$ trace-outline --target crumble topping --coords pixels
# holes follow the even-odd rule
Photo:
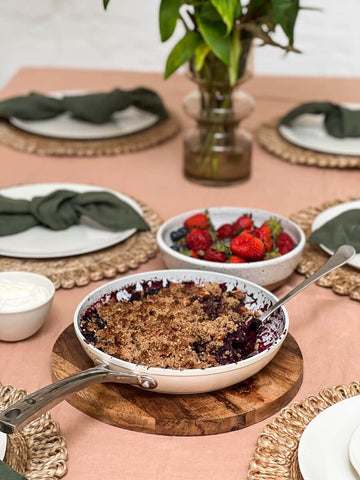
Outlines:
[[[258,314],[250,311],[244,305],[244,293],[238,290],[226,291],[226,285],[208,283],[202,286],[189,282],[178,283],[170,282],[165,286],[160,282],[144,282],[140,291],[134,285],[127,287],[125,296],[114,293],[102,299],[87,310],[79,323],[84,336],[92,345],[108,354],[125,361],[146,366],[176,369],[206,368],[235,362],[245,358],[263,349],[257,335],[261,322],[257,319]]]

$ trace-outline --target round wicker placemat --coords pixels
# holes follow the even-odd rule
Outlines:
[[[7,446],[4,461],[9,467],[28,478],[28,480],[56,480],[61,478],[67,473],[67,466],[66,461],[68,457],[65,439],[60,434],[60,428],[58,423],[52,420],[49,413],[45,413],[40,417],[34,420],[21,430],[7,437]],[[28,393],[24,390],[18,390],[14,387],[9,385],[4,386],[0,384],[0,411],[4,410],[17,401],[25,397]]]
[[[354,156],[327,154],[299,147],[290,143],[279,134],[277,127],[280,118],[274,118],[260,125],[256,132],[256,136],[258,141],[262,147],[289,163],[321,167],[334,168],[360,168],[360,156]]]
[[[265,426],[258,438],[254,454],[250,461],[248,476],[248,480],[303,480],[299,467],[297,457],[299,443],[302,433],[313,418],[330,406],[340,401],[360,394],[360,383],[354,382],[347,386],[342,385],[332,388],[325,388],[317,395],[310,395],[303,401],[294,403],[291,407],[282,409],[279,415],[273,419],[273,421]]]
[[[123,273],[130,269],[134,269],[156,255],[158,249],[156,239],[156,232],[163,220],[147,205],[137,200],[143,211],[143,215],[150,227],[149,231],[136,233],[125,241],[110,247],[91,253],[69,257],[48,259],[38,259],[16,258],[0,256],[0,271],[18,270],[39,273],[46,276],[53,281],[56,289],[61,288],[69,289],[78,286],[85,286],[91,282],[113,277],[119,273]]]
[[[340,295],[347,295],[354,300],[360,301],[360,271],[347,265],[337,269],[318,280],[317,284],[323,287],[332,288],[334,292]],[[320,248],[317,244],[311,243],[306,243],[300,262],[297,268],[297,272],[308,277],[318,269],[330,256]],[[337,204],[353,200],[358,200],[358,198],[350,198],[346,200],[337,200],[324,203],[317,207],[310,207],[300,211],[290,217],[295,222],[305,231],[306,238],[311,234],[311,226],[316,216],[324,210]]]
[[[26,132],[19,129],[4,121],[0,122],[0,142],[17,150],[24,152],[42,155],[91,157],[116,155],[124,153],[134,152],[149,148],[161,143],[169,139],[179,132],[180,128],[180,124],[178,119],[172,111],[168,119],[160,121],[153,126],[145,130],[128,135],[114,138],[90,141],[88,140],[66,140],[42,136]]]

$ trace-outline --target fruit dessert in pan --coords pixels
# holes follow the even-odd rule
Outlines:
[[[244,306],[245,294],[237,289],[228,290],[225,284],[207,283],[201,286],[191,282],[168,282],[164,285],[162,281],[148,283],[144,281],[140,286],[132,285],[126,288],[125,292],[116,292],[103,298],[87,310],[81,319],[80,326],[82,334],[93,346],[114,357],[133,363],[153,367],[180,369],[207,368],[237,362],[264,350],[264,346],[259,336],[261,325],[257,314]]]
[[[234,223],[226,223],[215,229],[207,211],[190,216],[185,220],[184,225],[170,233],[170,237],[173,243],[171,248],[178,252],[191,257],[215,262],[242,263],[266,260],[284,255],[294,249],[295,243],[289,234],[284,232],[279,219],[272,217],[256,227],[250,214],[241,215]]]

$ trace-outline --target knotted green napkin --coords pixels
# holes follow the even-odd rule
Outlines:
[[[4,463],[0,460],[0,480],[27,480],[26,478],[10,468]]]
[[[322,244],[334,252],[339,246],[346,244],[351,245],[355,248],[357,253],[360,253],[360,209],[353,209],[342,213],[327,222],[317,230],[313,231],[307,241]]]
[[[26,96],[20,96],[7,99],[0,102],[0,118],[8,119],[14,117],[24,120],[46,120],[57,116],[65,112],[70,112],[74,118],[98,124],[102,124],[110,121],[112,116],[115,112],[120,111],[132,106],[157,115],[160,119],[164,119],[168,117],[167,111],[157,93],[149,89],[140,87],[132,90],[125,90],[115,89],[107,93],[98,93],[70,96],[65,96],[60,99],[50,97],[37,93],[31,93]]]
[[[62,230],[80,223],[81,216],[86,216],[102,226],[112,231],[122,231],[132,228],[139,230],[149,230],[149,226],[140,214],[133,209],[130,205],[109,192],[103,191],[93,191],[81,193],[68,190],[57,190],[45,196],[35,197],[31,200],[13,199],[0,195],[0,236],[9,235],[21,232],[38,225],[54,230]]]
[[[286,114],[279,122],[280,125],[290,125],[294,119],[303,114],[324,114],[324,126],[328,134],[338,138],[353,137],[360,137],[360,110],[354,110],[328,102],[310,102],[298,106]]]

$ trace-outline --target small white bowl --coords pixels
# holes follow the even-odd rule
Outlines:
[[[28,272],[16,271],[9,271],[5,272],[0,272],[0,286],[2,281],[17,284],[25,284],[37,287],[41,287],[43,292],[43,298],[38,298],[31,304],[19,305],[7,308],[5,307],[0,308],[0,340],[7,341],[18,341],[29,337],[39,330],[44,323],[49,312],[52,304],[55,292],[54,284],[46,277],[42,275]]]
[[[213,207],[207,209],[213,224],[217,230],[222,224],[235,222],[239,216],[250,213],[256,225],[260,225],[271,217],[275,217],[280,220],[284,231],[294,239],[296,246],[292,251],[279,257],[267,260],[239,264],[211,262],[187,256],[176,251],[171,248],[172,243],[169,233],[183,226],[184,221],[189,217],[197,213],[204,212],[204,209],[189,211],[172,218],[162,224],[157,233],[157,242],[167,267],[171,269],[199,269],[217,272],[236,276],[273,290],[283,284],[294,271],[300,260],[306,241],[305,235],[302,229],[292,221],[278,214],[268,211],[245,207]]]

